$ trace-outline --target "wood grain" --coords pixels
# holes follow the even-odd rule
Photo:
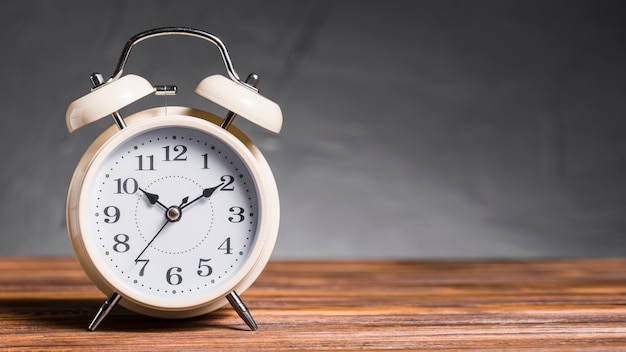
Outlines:
[[[183,320],[165,320],[143,317],[118,306],[96,332],[85,332],[85,327],[105,297],[88,280],[73,259],[57,258],[0,258],[0,348],[10,350],[233,350],[244,351],[271,350],[495,350],[626,350],[626,259],[530,261],[324,261],[318,262],[272,261],[256,283],[242,296],[259,324],[259,331],[250,332],[229,306],[205,316]]]

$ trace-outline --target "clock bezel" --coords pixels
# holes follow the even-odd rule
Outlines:
[[[90,279],[106,294],[115,291],[124,298],[120,303],[130,309],[146,315],[170,318],[179,318],[195,316],[209,312],[227,304],[225,297],[232,291],[242,293],[256,280],[269,260],[278,234],[279,212],[279,200],[276,184],[269,165],[256,146],[240,131],[232,125],[227,131],[219,127],[220,118],[207,112],[183,107],[161,107],[142,111],[125,118],[128,127],[122,130],[113,125],[100,135],[87,150],[79,162],[71,182],[67,203],[67,215],[68,231],[74,252]],[[96,171],[108,154],[121,144],[148,129],[172,126],[189,127],[203,131],[222,141],[236,152],[249,170],[256,186],[260,211],[255,244],[245,261],[233,275],[214,290],[204,295],[189,299],[182,297],[164,299],[145,295],[118,279],[116,274],[109,269],[96,252],[94,242],[88,239],[89,234],[87,228],[89,213],[86,209],[87,197]]]

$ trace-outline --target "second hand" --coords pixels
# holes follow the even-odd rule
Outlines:
[[[167,208],[165,213],[166,221],[163,225],[159,230],[148,243],[145,247],[140,253],[135,260],[136,264],[140,259],[143,254],[150,246],[158,236],[161,233],[168,223],[178,221],[182,215],[181,211],[188,201],[188,197],[184,197],[181,203],[178,207],[174,206]],[[156,203],[164,207],[158,200],[158,196],[149,193],[143,190],[140,191],[144,192],[149,198],[151,203],[154,204]]]
[[[166,221],[156,234],[149,242],[146,246],[137,257],[135,260],[136,264],[138,262],[142,254],[149,248],[151,244],[157,237],[162,231],[166,226],[167,224],[171,222],[169,219],[166,219]]]

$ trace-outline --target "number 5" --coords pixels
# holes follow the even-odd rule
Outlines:
[[[200,259],[199,262],[197,274],[202,277],[206,277],[212,274],[212,267],[206,264],[207,263],[212,259]]]

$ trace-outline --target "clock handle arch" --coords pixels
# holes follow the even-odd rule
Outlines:
[[[236,83],[253,91],[258,92],[257,88],[241,80],[235,70],[231,59],[225,44],[216,36],[208,32],[194,28],[184,27],[163,27],[145,31],[135,35],[128,40],[121,54],[115,69],[109,81],[113,81],[119,79],[122,75],[124,69],[130,55],[132,48],[137,44],[148,39],[161,36],[178,35],[195,37],[206,40],[215,45],[220,53],[229,77]]]
[[[66,112],[66,122],[68,130],[72,132],[79,128],[96,120],[111,114],[120,128],[126,127],[123,120],[116,111],[149,94],[155,92],[155,88],[147,81],[139,76],[131,75],[122,76],[127,61],[134,46],[138,43],[151,38],[170,35],[180,35],[200,38],[208,41],[215,45],[219,51],[230,79],[219,75],[210,76],[201,81],[196,90],[198,94],[229,110],[229,117],[223,127],[227,128],[234,116],[240,115],[254,123],[278,134],[282,126],[282,111],[276,103],[260,95],[256,85],[258,81],[258,75],[252,82],[248,80],[242,81],[235,70],[226,46],[217,36],[202,30],[185,27],[163,27],[144,31],[130,38],[126,43],[111,77],[106,82],[102,79],[93,81],[93,91],[71,103]]]
[[[282,112],[278,104],[260,95],[256,86],[258,82],[258,76],[254,75],[256,79],[242,81],[234,68],[228,51],[225,45],[217,36],[202,30],[185,27],[163,27],[145,31],[130,38],[126,44],[119,59],[116,67],[109,81],[120,79],[133,47],[140,42],[155,37],[171,35],[179,35],[195,37],[209,41],[216,46],[220,53],[230,80],[223,76],[213,75],[202,80],[196,89],[196,93],[225,108],[231,112],[229,120],[236,115],[241,116],[258,125],[275,133],[279,133],[282,127]],[[227,128],[230,121],[222,127]]]

